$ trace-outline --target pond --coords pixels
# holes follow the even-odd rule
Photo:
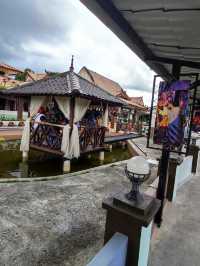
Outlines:
[[[0,178],[8,178],[19,177],[23,178],[30,177],[43,177],[59,175],[63,174],[62,167],[63,169],[63,163],[61,158],[44,153],[39,152],[31,150],[29,154],[29,159],[27,163],[22,162],[22,155],[19,149],[19,141],[11,141],[7,142],[0,142]],[[81,157],[77,160],[72,160],[71,167],[71,172],[74,172],[87,169],[101,165],[102,165],[98,158],[98,153],[93,153],[90,158],[85,155]],[[105,154],[105,159],[103,164],[106,164],[128,159],[132,156],[127,149],[122,149],[121,146],[114,146],[112,152],[106,151]]]

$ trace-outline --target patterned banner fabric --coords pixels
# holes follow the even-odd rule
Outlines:
[[[169,84],[165,82],[161,82],[159,88],[157,108],[157,112],[155,125],[154,138],[154,144],[163,144],[166,148],[172,149],[179,146],[183,144],[184,140],[184,131],[188,121],[188,115],[189,93],[188,89],[190,85],[190,81],[184,80],[176,81]]]

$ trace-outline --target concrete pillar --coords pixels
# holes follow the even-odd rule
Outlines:
[[[175,184],[176,172],[177,167],[179,164],[178,160],[174,158],[170,158],[169,160],[168,175],[168,179],[166,193],[166,199],[167,197],[168,201],[172,202],[173,201],[173,197],[175,188]]]
[[[114,122],[114,132],[118,131],[117,130],[117,122]]]
[[[192,173],[196,173],[197,169],[198,158],[199,150],[200,150],[198,146],[194,145],[190,145],[189,148],[189,150],[188,155],[192,155],[193,156],[192,169]]]
[[[66,159],[65,159],[63,163],[63,172],[65,173],[69,173],[71,169],[71,164],[70,160]]]
[[[153,221],[154,217],[160,206],[160,201],[152,197],[143,194],[144,200],[140,202],[130,201],[123,195],[118,194],[115,197],[106,199],[103,202],[102,206],[107,212],[106,221],[106,225],[104,239],[104,245],[108,242],[116,232],[126,235],[128,238],[128,245],[126,263],[127,266],[148,266],[148,257],[150,248],[150,244],[152,228]]]
[[[18,97],[17,100],[17,120],[19,121],[23,121],[23,99],[20,97]]]
[[[126,147],[126,142],[124,141],[121,142],[122,148],[123,149],[127,148]]]
[[[109,146],[109,151],[112,152],[112,148],[113,148],[111,143]]]
[[[24,162],[28,160],[28,152],[27,151],[23,151],[22,153],[22,157],[23,161]]]
[[[29,168],[27,163],[25,162],[23,162],[19,164],[20,174],[20,178],[28,178],[28,172]]]
[[[104,153],[104,151],[100,151],[99,154],[99,159],[102,163],[104,160],[104,156],[105,158]]]

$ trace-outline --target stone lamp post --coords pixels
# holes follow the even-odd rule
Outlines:
[[[150,174],[150,166],[146,159],[140,156],[135,156],[129,160],[125,168],[125,172],[127,176],[130,180],[132,184],[132,188],[130,192],[125,194],[121,193],[113,197],[104,200],[102,206],[107,211],[105,231],[104,240],[105,245],[112,237],[117,232],[128,236],[128,244],[126,262],[126,266],[148,266],[148,257],[150,245],[152,226],[154,217],[158,210],[160,206],[160,201],[155,198],[139,192],[139,185],[147,179]]]
[[[147,180],[150,175],[150,166],[147,160],[142,156],[136,156],[130,159],[125,167],[125,171],[126,175],[132,183],[132,188],[130,192],[126,194],[127,199],[131,201],[132,200],[137,202],[145,200],[144,199],[142,195],[139,191],[139,186],[146,180]]]

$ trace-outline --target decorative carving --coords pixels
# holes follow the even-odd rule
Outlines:
[[[79,139],[81,152],[85,152],[89,150],[95,150],[96,148],[100,148],[104,146],[104,140],[106,128],[104,127],[93,128],[89,128],[85,127],[86,128],[81,129]]]
[[[36,145],[39,146],[53,150],[61,150],[62,132],[62,127],[59,127],[55,125],[51,125],[43,123],[38,124],[37,127],[34,127],[35,123],[32,123],[31,130],[30,144]]]
[[[37,127],[35,122],[31,122],[31,129],[30,144],[43,148],[49,149],[50,150],[61,151],[61,145],[62,139],[63,127],[59,125],[42,122],[37,123]],[[104,140],[106,128],[104,127],[92,128],[82,127],[79,131],[79,135],[80,149],[81,153],[85,152],[90,151],[104,147]]]

